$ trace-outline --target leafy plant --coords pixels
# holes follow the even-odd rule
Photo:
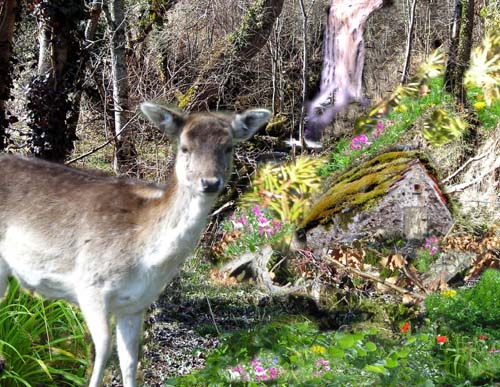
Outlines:
[[[428,297],[425,303],[428,315],[431,320],[437,324],[441,325],[449,332],[463,332],[464,334],[475,335],[486,333],[492,337],[500,337],[497,328],[500,323],[500,310],[498,306],[500,302],[500,272],[493,270],[487,270],[475,287],[467,289],[461,289],[453,294],[435,294]]]
[[[443,109],[437,108],[432,113],[429,118],[424,121],[423,134],[425,139],[431,144],[437,146],[443,145],[459,137],[464,133],[468,126],[466,122],[459,117],[454,115]]]
[[[73,308],[61,301],[52,302],[48,303],[37,297],[33,297],[19,290],[18,284],[12,280],[9,292],[0,305],[0,354],[4,362],[4,369],[0,374],[0,383],[1,387],[38,386],[79,386],[85,384],[85,377],[87,349],[84,339],[84,329],[80,322],[79,316]]]
[[[242,207],[247,209],[257,203],[268,210],[272,215],[283,222],[295,223],[299,221],[308,207],[311,195],[321,187],[321,178],[316,171],[325,163],[322,159],[318,158],[298,157],[296,160],[283,165],[276,165],[268,164],[259,169],[252,183],[252,191],[243,195],[241,199]]]
[[[465,83],[467,87],[477,87],[483,90],[484,100],[487,106],[491,105],[495,99],[500,98],[500,31],[494,31],[485,37],[481,46],[474,49],[471,56],[471,64],[465,75]]]

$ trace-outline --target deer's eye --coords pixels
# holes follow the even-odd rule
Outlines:
[[[189,152],[188,148],[185,146],[181,146],[180,151],[181,149],[181,152],[185,154]]]

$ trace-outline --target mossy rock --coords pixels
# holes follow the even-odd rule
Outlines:
[[[419,238],[428,233],[439,235],[446,231],[452,223],[452,216],[447,206],[448,200],[442,193],[437,183],[436,173],[428,157],[421,151],[403,151],[397,150],[383,153],[376,156],[332,177],[327,183],[323,194],[317,198],[299,226],[298,241],[307,239],[307,245],[316,249],[327,248],[336,242],[348,242],[364,236],[376,235],[387,236],[403,236],[411,239]]]
[[[303,220],[299,228],[308,229],[318,224],[329,224],[333,217],[340,214],[348,215],[369,208],[387,193],[392,185],[400,179],[412,164],[419,161],[430,167],[430,162],[422,151],[395,151],[382,154],[362,163],[332,179],[329,184],[330,188],[317,200]]]

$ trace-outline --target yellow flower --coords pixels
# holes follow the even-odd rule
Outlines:
[[[486,102],[482,101],[478,101],[473,104],[474,108],[479,111],[480,110],[484,109],[486,106]]]
[[[324,354],[326,352],[326,348],[322,346],[318,345],[314,345],[311,347],[311,351],[316,354]]]
[[[451,298],[457,295],[457,291],[453,289],[449,289],[441,292],[441,295],[444,297]]]
[[[397,106],[394,108],[394,111],[399,112],[404,112],[408,110],[408,107],[406,105],[402,104]]]

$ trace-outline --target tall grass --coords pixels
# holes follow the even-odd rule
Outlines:
[[[84,329],[81,323],[81,319],[73,307],[61,301],[49,302],[20,290],[17,281],[11,280],[10,288],[5,298],[0,304],[0,354],[2,364],[0,374],[0,383],[1,387],[76,386],[84,385],[87,365],[87,349],[84,338]]]

